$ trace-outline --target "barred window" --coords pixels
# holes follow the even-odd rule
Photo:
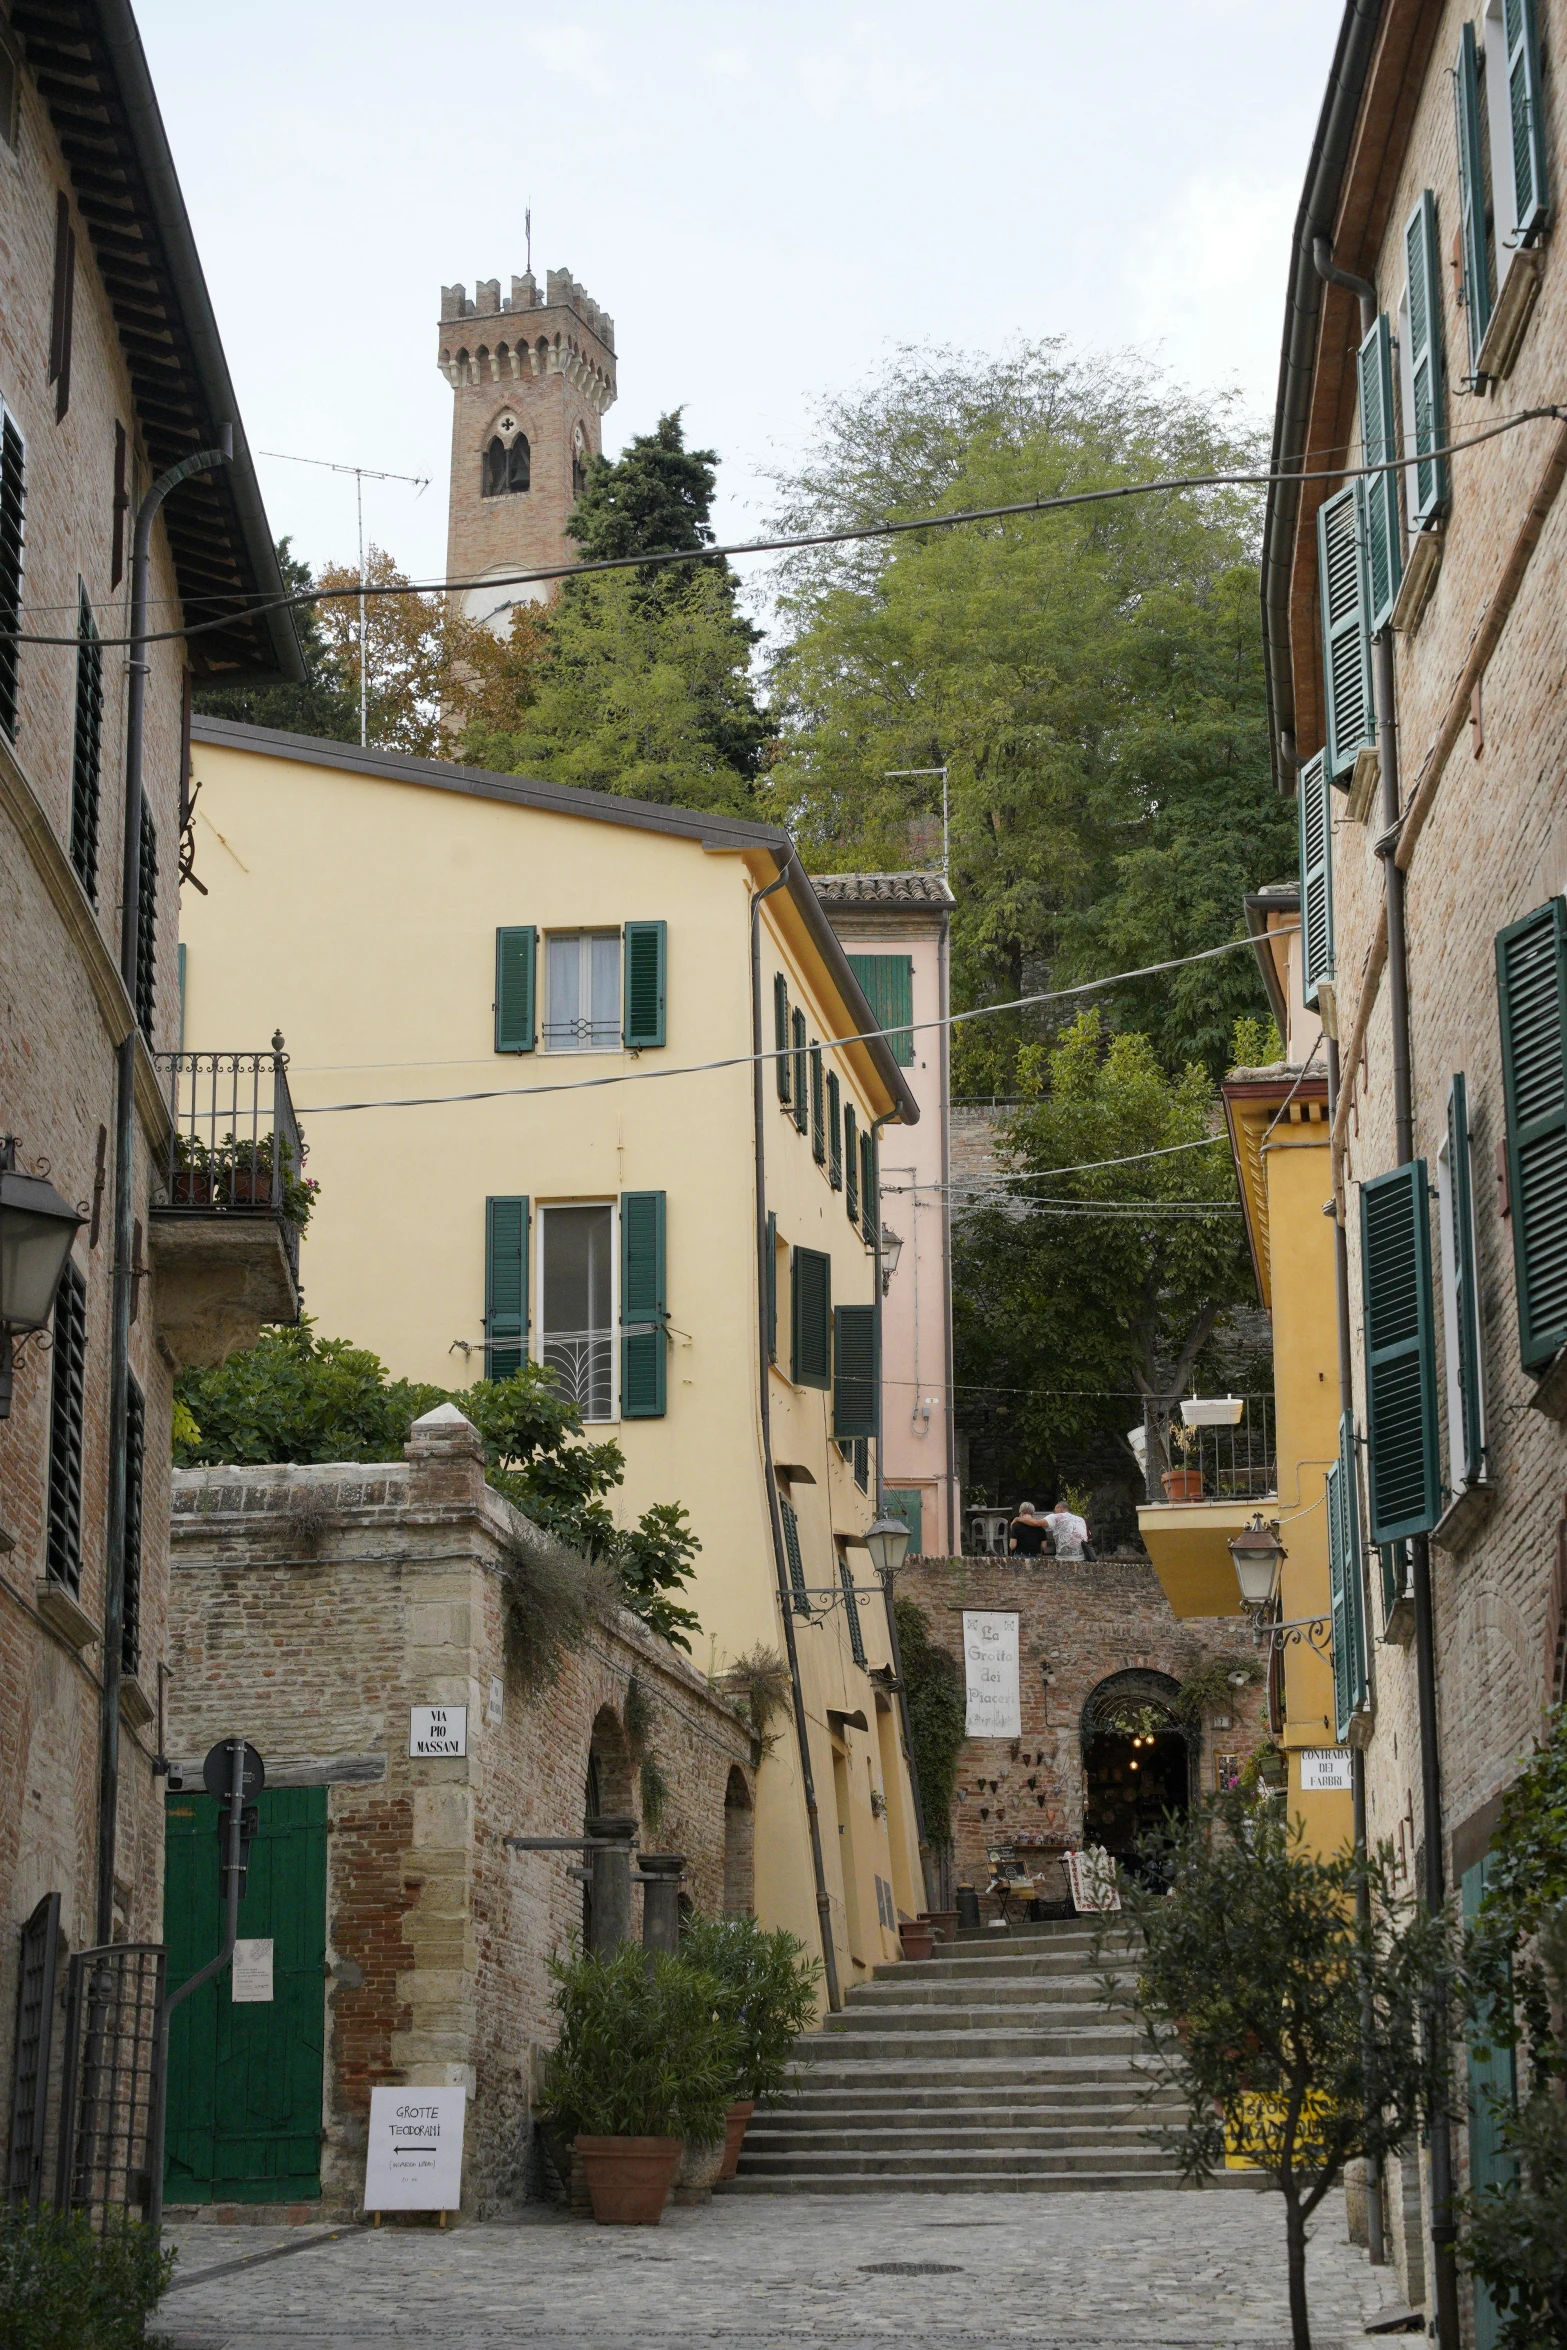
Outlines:
[[[53,1338],[46,1560],[48,1576],[76,1594],[80,1591],[86,1327],[86,1284],[74,1263],[68,1260],[56,1301]]]

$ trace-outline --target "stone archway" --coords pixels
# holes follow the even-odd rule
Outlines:
[[[1138,1850],[1143,1838],[1160,1827],[1168,1813],[1184,1814],[1190,1806],[1196,1755],[1193,1734],[1173,1710],[1178,1684],[1169,1674],[1135,1667],[1108,1676],[1091,1691],[1083,1707],[1080,1728],[1085,1790],[1084,1845],[1100,1845],[1134,1873],[1143,1867]]]
[[[634,1813],[632,1760],[623,1725],[611,1706],[601,1706],[593,1722],[585,1776],[583,1824],[585,1832],[599,1815],[626,1816]],[[591,1886],[584,1882],[582,1928],[584,1949],[593,1948],[593,1930]]]
[[[754,1812],[751,1795],[742,1771],[737,1764],[730,1769],[725,1793],[723,1907],[725,1916],[745,1915],[752,1911],[754,1896]]]

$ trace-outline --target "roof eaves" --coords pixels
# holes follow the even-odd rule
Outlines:
[[[1275,1022],[1281,1038],[1287,1036],[1289,1023],[1287,998],[1279,976],[1271,942],[1273,935],[1268,927],[1270,915],[1286,912],[1299,912],[1299,891],[1297,887],[1247,893],[1243,902],[1248,931]]]

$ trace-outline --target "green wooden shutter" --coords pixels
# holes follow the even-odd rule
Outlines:
[[[1392,358],[1389,324],[1385,314],[1379,316],[1359,348],[1358,373],[1363,462],[1368,466],[1386,465],[1387,470],[1365,476],[1363,500],[1370,627],[1373,634],[1387,623],[1396,599],[1402,572],[1402,531],[1398,504]]]
[[[1508,108],[1511,125],[1514,204],[1517,233],[1521,242],[1532,242],[1544,225],[1549,207],[1536,0],[1504,0],[1503,16],[1507,58]]]
[[[859,1223],[859,1151],[856,1114],[852,1104],[845,1104],[843,1116],[844,1155],[844,1183],[847,1217],[853,1227]]]
[[[1478,1302],[1469,1133],[1465,1076],[1457,1072],[1451,1080],[1447,1106],[1448,1196],[1451,1231],[1453,1298],[1453,1325],[1462,1440],[1462,1473],[1466,1485],[1482,1476],[1484,1464]]]
[[[780,1507],[786,1554],[795,1612],[806,1617],[811,1613],[800,1542],[797,1515],[790,1501],[780,1496]]]
[[[787,1107],[791,1101],[790,1022],[787,982],[783,973],[777,973],[774,982],[774,1036],[776,1056],[776,1081],[778,1100]]]
[[[1329,1471],[1328,1518],[1333,1625],[1333,1649],[1338,1741],[1345,1742],[1351,1717],[1367,1702],[1368,1682],[1359,1487],[1352,1416],[1346,1413],[1341,1417],[1338,1459]]]
[[[769,1363],[777,1363],[777,1218],[776,1212],[767,1212],[766,1223],[765,1303],[768,1355]]]
[[[881,954],[851,954],[847,959],[878,1024],[887,1033],[894,1059],[899,1066],[912,1066],[914,1059],[914,1036],[908,1024],[912,1021],[912,957]]]
[[[923,1553],[922,1513],[923,1507],[923,1496],[920,1489],[906,1489],[886,1488],[883,1497],[884,1505],[889,1515],[901,1519],[910,1529],[909,1556],[917,1556]]]
[[[1567,902],[1559,897],[1498,933],[1496,944],[1506,1135],[1506,1157],[1513,1235],[1521,1359],[1526,1369],[1542,1368],[1567,1342],[1567,1057]]]
[[[1512,2017],[1493,2019],[1489,2001],[1472,2022],[1466,2054],[1468,2099],[1467,2136],[1468,2174],[1471,2194],[1512,2185],[1518,2177],[1517,2159],[1506,2143],[1506,2124],[1517,2103],[1516,2050],[1497,2026]],[[1487,2287],[1477,2277],[1474,2287],[1474,2350],[1497,2350],[1502,2328],[1498,2312]],[[1459,1889],[1465,1926],[1474,1925],[1492,1873],[1493,1857],[1489,1852],[1462,1874]]]
[[[843,1146],[841,1100],[841,1089],[836,1073],[829,1071],[826,1078],[829,1182],[832,1188],[839,1189],[843,1183]]]
[[[531,925],[498,928],[496,932],[495,1045],[496,1053],[525,1053],[535,1050],[535,990],[536,928]]]
[[[841,1442],[875,1437],[877,1377],[876,1312],[873,1305],[837,1307],[834,1312],[833,1393],[833,1435]]]
[[[1362,485],[1357,480],[1322,502],[1317,519],[1326,719],[1326,762],[1329,781],[1335,781],[1352,769],[1361,749],[1375,741]]]
[[[797,1247],[792,1251],[791,1268],[792,1340],[792,1378],[798,1384],[826,1390],[831,1384],[831,1259],[824,1253]]]
[[[1395,1606],[1409,1586],[1408,1544],[1401,1542],[1378,1544],[1378,1556],[1381,1575],[1384,1625],[1391,1616]]]
[[[823,1059],[820,1044],[812,1042],[809,1055],[811,1140],[813,1157],[818,1165],[825,1164],[827,1155]]]
[[[1427,188],[1406,224],[1404,235],[1407,274],[1410,347],[1409,358],[1414,422],[1413,465],[1414,495],[1409,499],[1411,529],[1422,528],[1442,510],[1448,501],[1447,459],[1434,454],[1443,440],[1445,411],[1442,344],[1441,275],[1435,196]]]
[[[663,1417],[666,1410],[666,1195],[662,1190],[621,1194],[621,1417]]]
[[[808,1086],[808,1060],[805,1017],[802,1011],[795,1009],[791,1015],[793,1116],[798,1130],[803,1134],[807,1128],[809,1117]]]
[[[1441,1513],[1441,1501],[1426,1162],[1418,1158],[1361,1186],[1361,1216],[1370,1498],[1373,1540],[1386,1542],[1429,1531]]]
[[[1328,1543],[1332,1660],[1337,1738],[1343,1741],[1351,1709],[1349,1698],[1351,1677],[1348,1590],[1345,1557],[1345,1521],[1341,1462],[1335,1461],[1327,1470],[1324,1496]]]
[[[508,1377],[520,1370],[527,1354],[529,1202],[527,1196],[498,1196],[486,1200],[485,1376],[493,1380]]]
[[[665,1015],[667,943],[667,925],[663,920],[627,922],[624,927],[623,966],[623,1046],[630,1051],[662,1047],[666,1042]]]
[[[1479,353],[1493,308],[1486,229],[1477,46],[1474,23],[1466,20],[1461,29],[1455,84],[1463,297],[1471,377],[1476,374]]]
[[[1306,1008],[1317,1008],[1321,984],[1334,978],[1334,930],[1332,876],[1333,799],[1324,754],[1320,753],[1300,769],[1297,786],[1302,940],[1302,998]]]
[[[857,1588],[849,1561],[840,1554],[838,1564],[840,1584],[843,1592],[845,1613],[852,1658],[855,1664],[863,1670],[867,1664],[867,1654],[863,1634]]]
[[[865,1132],[860,1136],[860,1227],[867,1246],[875,1247],[879,1210],[879,1195],[874,1141],[871,1132]]]

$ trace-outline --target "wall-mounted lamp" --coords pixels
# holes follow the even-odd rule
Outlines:
[[[1286,1554],[1279,1540],[1276,1527],[1269,1524],[1258,1510],[1247,1527],[1231,1538],[1228,1545],[1235,1567],[1242,1605],[1256,1616],[1271,1606],[1276,1595],[1280,1566]]]
[[[14,1137],[0,1137],[0,1419],[9,1415],[12,1391],[13,1340],[43,1328],[49,1322],[75,1234],[86,1220],[46,1180],[17,1170]]]
[[[880,1235],[882,1295],[887,1295],[892,1277],[896,1271],[903,1247],[902,1237],[883,1222]]]

